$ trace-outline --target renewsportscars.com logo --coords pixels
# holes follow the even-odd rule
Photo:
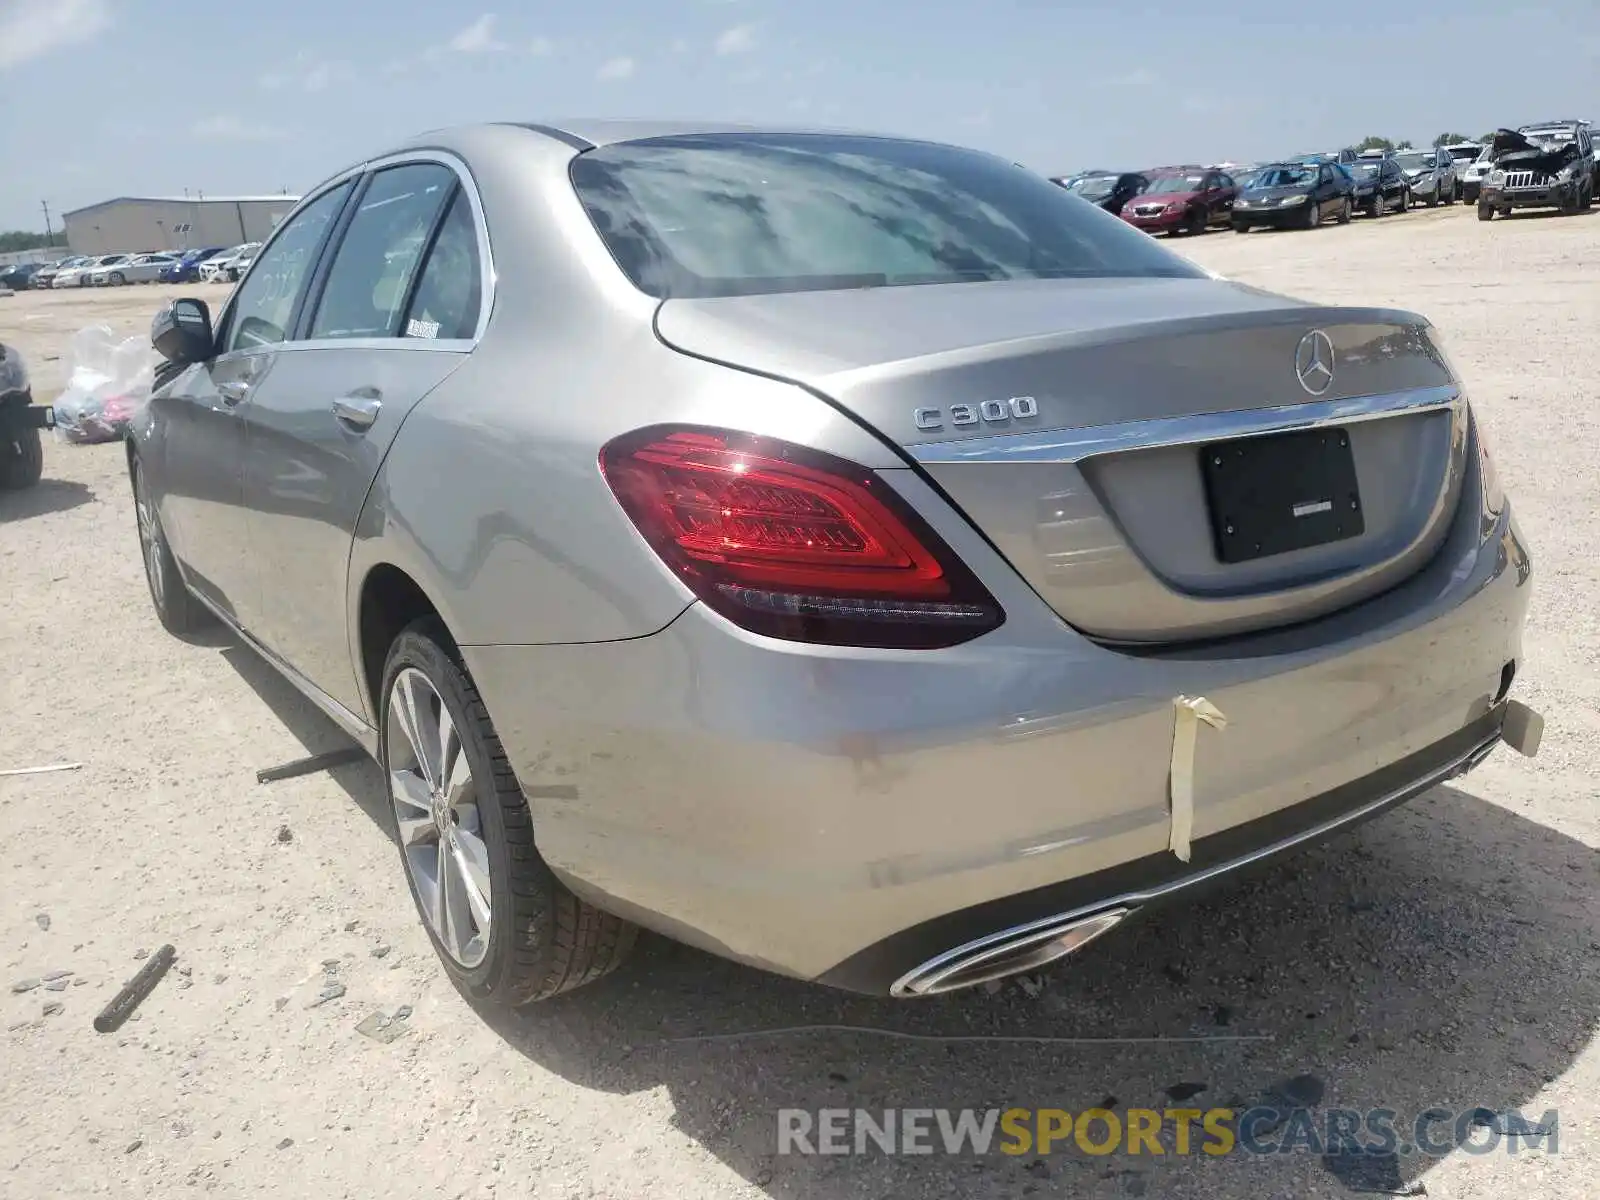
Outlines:
[[[1457,1150],[1473,1154],[1535,1150],[1559,1153],[1559,1112],[1551,1109],[1534,1122],[1515,1112],[1435,1107],[1404,1121],[1396,1110],[1312,1109],[1260,1106],[1251,1108],[1087,1109],[1076,1113],[1063,1109],[778,1109],[778,1154],[823,1155],[989,1155],[1041,1155],[1076,1152],[1088,1155],[1267,1155],[1300,1153],[1337,1156],[1446,1155]]]

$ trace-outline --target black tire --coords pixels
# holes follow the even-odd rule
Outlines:
[[[1303,227],[1309,230],[1318,228],[1321,223],[1319,204],[1314,197],[1308,195],[1303,220]]]
[[[109,277],[109,284],[117,286],[125,285],[127,281],[124,274],[120,272],[113,272]]]
[[[1247,223],[1239,221],[1232,221],[1232,227],[1235,234],[1246,234],[1250,232],[1250,227]]]
[[[402,867],[422,921],[444,967],[458,986],[476,1001],[506,1008],[543,1000],[597,980],[620,966],[636,941],[637,927],[578,898],[555,877],[537,851],[530,810],[485,706],[441,622],[429,618],[405,629],[390,648],[384,671],[380,710],[380,760],[385,780],[392,779],[391,716],[395,679],[409,669],[424,675],[454,723],[472,779],[473,798],[489,869],[490,929],[485,957],[472,969],[455,960],[436,935],[401,846]]]
[[[141,464],[135,459],[132,468],[132,483],[141,553],[151,599],[160,623],[171,634],[183,636],[214,624],[215,618],[190,592],[164,534],[156,507],[147,497]]]
[[[1350,197],[1346,196],[1343,200],[1338,220],[1338,224],[1345,225],[1350,224],[1353,216],[1353,203]]]
[[[36,427],[18,431],[9,440],[8,444],[0,445],[0,491],[15,491],[30,488],[38,484],[42,476],[43,458],[43,448],[41,432]]]
[[[1403,188],[1401,192],[1400,201],[1398,211],[1401,215],[1409,211],[1411,203],[1411,194],[1409,188]]]
[[[1190,212],[1186,224],[1186,232],[1193,236],[1205,235],[1208,229],[1208,223],[1205,209],[1197,207]]]
[[[1495,211],[1492,205],[1481,202],[1477,206],[1477,216],[1479,221],[1491,221],[1495,215]]]
[[[1372,201],[1369,207],[1369,215],[1375,219],[1382,217],[1385,213],[1385,208],[1381,189],[1375,189]]]

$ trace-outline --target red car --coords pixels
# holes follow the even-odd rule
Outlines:
[[[1225,226],[1230,223],[1233,207],[1240,189],[1233,179],[1223,171],[1201,167],[1166,168],[1150,173],[1150,186],[1123,206],[1120,215],[1123,220],[1151,234],[1203,233],[1212,226]]]

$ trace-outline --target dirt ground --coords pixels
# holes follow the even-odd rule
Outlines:
[[[1308,1197],[1420,1180],[1431,1197],[1590,1197],[1600,1194],[1600,813],[1600,405],[1600,213],[1479,223],[1459,208],[1299,233],[1213,234],[1173,246],[1234,279],[1317,300],[1395,305],[1427,312],[1442,328],[1484,420],[1535,560],[1536,594],[1517,693],[1548,717],[1544,749],[1531,763],[1504,749],[1472,775],[1270,873],[1144,923],[1031,985],[904,1005],[866,1001],[733,966],[656,939],[604,984],[510,1018],[477,1013],[445,982],[407,895],[373,766],[258,786],[254,770],[342,744],[336,731],[252,654],[224,637],[186,645],[159,629],[144,588],[121,446],[48,446],[44,485],[0,500],[0,769],[79,761],[79,771],[0,779],[0,1197],[217,1195],[795,1199],[1049,1196]],[[1309,1154],[1204,1156],[779,1157],[775,1110],[786,1107],[1165,1107],[1199,1083],[1191,1107],[1246,1103],[1300,1074],[1321,1081],[1324,1107],[1560,1112],[1559,1150],[1402,1156],[1375,1180]],[[63,384],[69,334],[91,320],[140,334],[164,289],[147,287],[0,298],[0,337],[29,358],[43,399]],[[178,964],[120,1032],[98,1035],[90,1022],[149,952],[170,941]],[[411,1006],[388,1043],[357,1032],[364,1017]],[[12,986],[70,971],[61,990]],[[311,1007],[331,980],[344,994]]]

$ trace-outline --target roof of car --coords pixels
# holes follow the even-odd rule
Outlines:
[[[540,122],[509,122],[514,125],[551,136],[578,149],[586,149],[624,142],[648,139],[716,134],[759,133],[795,134],[830,134],[844,136],[894,136],[879,132],[837,128],[678,120],[573,118]]]

